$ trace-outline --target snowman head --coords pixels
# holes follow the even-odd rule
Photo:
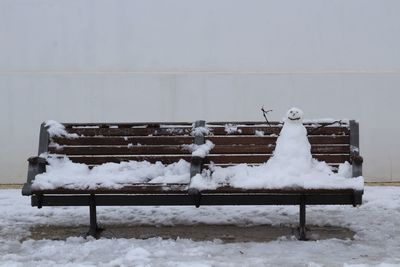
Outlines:
[[[294,107],[289,110],[288,111],[286,115],[287,115],[288,122],[289,121],[294,122],[302,122],[303,118],[303,111],[295,107]]]

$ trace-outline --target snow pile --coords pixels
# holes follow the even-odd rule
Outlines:
[[[205,144],[200,145],[192,144],[188,145],[184,145],[183,148],[192,152],[192,156],[200,157],[201,158],[205,158],[214,147],[215,146],[210,140],[206,140]]]
[[[206,189],[214,189],[220,186],[228,185],[240,188],[268,188],[275,189],[286,188],[325,189],[348,188],[359,190],[363,189],[364,181],[363,177],[347,179],[351,176],[351,165],[347,162],[340,165],[338,174],[333,173],[330,167],[324,162],[320,162],[312,158],[311,147],[307,137],[307,132],[302,122],[303,112],[297,108],[293,108],[288,111],[284,125],[278,138],[276,143],[276,147],[272,157],[264,165],[251,167],[246,164],[242,164],[225,168],[221,167],[211,167],[212,174],[205,172],[192,178],[191,187],[197,188],[201,190]]]
[[[87,165],[83,164],[74,163],[66,157],[61,158],[50,156],[47,157],[48,165],[45,173],[37,175],[32,185],[32,189],[53,189],[61,187],[71,189],[93,189],[101,187],[112,188],[116,189],[132,183],[189,183],[190,164],[184,160],[168,165],[163,165],[160,161],[153,164],[146,161],[133,161],[117,163],[107,163],[90,169]]]
[[[52,141],[49,143],[49,147],[54,148],[57,150],[60,150],[64,148],[65,146],[66,145],[61,145]]]
[[[74,139],[72,138],[77,138],[80,136],[77,134],[71,134],[66,131],[64,125],[54,120],[48,120],[45,122],[45,126],[51,138],[52,137],[64,137]]]
[[[340,176],[347,178],[351,178],[352,176],[352,167],[350,163],[346,161],[345,163],[339,165],[338,174]]]
[[[260,130],[255,130],[255,135],[258,136],[265,136],[265,132]]]
[[[230,134],[241,133],[242,131],[240,128],[239,130],[237,125],[230,124],[226,124],[225,127],[225,131],[228,135]]]
[[[215,189],[219,187],[228,185],[233,187],[251,189],[257,188],[280,189],[286,188],[299,189],[340,189],[344,188],[348,189],[363,190],[364,184],[363,177],[351,178],[346,178],[334,173],[328,168],[324,162],[314,162],[312,167],[302,173],[290,173],[291,168],[285,169],[283,166],[264,164],[260,166],[250,166],[243,164],[225,168],[217,166],[213,168],[211,177],[207,172],[194,176],[191,181],[190,187],[196,188],[200,190],[211,189]]]

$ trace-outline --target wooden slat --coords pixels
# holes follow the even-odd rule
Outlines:
[[[209,152],[212,154],[272,154],[276,147],[272,145],[268,146],[244,145],[217,145]],[[313,145],[310,152],[317,154],[339,154],[350,153],[350,149],[348,145],[326,146],[319,146]]]
[[[203,168],[207,168],[211,167],[211,165],[215,167],[223,167],[223,168],[236,166],[238,164],[218,164],[212,163],[214,164],[207,163],[205,164],[203,164]],[[251,163],[246,165],[254,167],[257,167],[255,166],[260,166],[265,163]]]
[[[148,161],[152,163],[159,161],[165,164],[169,164],[177,162],[181,159],[183,159],[190,162],[192,156],[178,155],[156,156],[140,155],[135,156],[71,156],[69,157],[73,162],[78,163],[83,163],[89,165],[98,165],[110,162],[119,163],[125,161]]]
[[[217,145],[228,145],[235,144],[252,145],[250,144],[259,145],[264,145],[275,144],[277,137],[265,136],[254,136],[256,135],[249,136],[241,136],[230,135],[226,136],[209,136],[205,139],[211,141]],[[308,138],[311,144],[349,144],[349,135],[345,136],[309,136]]]
[[[213,164],[213,166],[218,167],[224,167],[222,168],[235,166],[238,164]],[[339,167],[339,163],[328,163],[329,166],[334,169],[334,172]],[[264,163],[253,163],[251,164],[246,164],[249,166],[254,166],[254,167],[262,165]],[[204,164],[203,166],[204,168],[208,168],[212,165],[210,164]]]
[[[188,185],[186,184],[168,184],[168,187],[164,184],[131,184],[118,189],[103,188],[89,189],[72,189],[60,188],[48,190],[36,190],[32,192],[35,194],[111,194],[183,194],[187,195]],[[310,189],[294,188],[272,189],[248,189],[225,186],[221,185],[222,186],[214,190],[202,190],[202,194],[212,194],[231,193],[231,194],[240,193],[275,194],[335,194],[339,193],[346,194],[354,194],[354,189]]]
[[[130,144],[137,145],[135,144],[148,145],[175,145],[192,144],[194,139],[193,137],[189,136],[141,136],[139,137],[82,137],[74,139],[61,138],[59,137],[53,138],[53,142],[62,145],[122,145],[126,145]]]
[[[226,121],[222,122],[207,122],[207,126],[210,127],[223,127],[226,125],[233,125],[252,126],[269,126],[266,121]],[[269,124],[272,125],[278,125],[282,126],[283,124],[283,122],[274,121],[270,121]]]
[[[111,126],[118,126],[119,128],[136,127],[152,127],[156,125],[159,127],[166,126],[164,125],[192,126],[193,122],[138,122],[130,123],[132,122],[127,123],[119,122],[98,122],[92,123],[62,123],[66,128],[79,127],[93,127],[108,128]],[[223,127],[228,124],[236,125],[257,126],[270,126],[264,121],[227,121],[223,122],[207,122],[207,125],[217,127]],[[331,123],[314,121],[312,122],[305,122],[304,125],[306,126],[310,126],[314,127],[322,125],[328,125]],[[278,121],[269,121],[270,125],[278,126],[282,126],[283,123]],[[343,123],[341,127],[348,127],[350,123]]]
[[[312,145],[311,148],[311,153],[314,154],[350,154],[350,146],[346,145],[337,145],[333,146],[323,145]]]
[[[145,146],[134,146],[130,147],[126,146],[72,146],[62,147],[58,149],[55,147],[50,147],[49,150],[50,153],[62,154],[71,155],[149,155],[147,154],[153,155],[176,154],[184,154],[191,155],[191,152],[181,146]]]
[[[158,136],[190,135],[192,131],[192,127],[171,127],[169,128],[69,128],[67,129],[69,133],[75,133],[84,136],[94,136],[98,135],[105,136],[150,136],[148,135]],[[237,132],[230,134],[231,135],[255,135],[255,131],[263,131],[267,135],[274,134],[278,135],[280,132],[282,127],[278,126],[271,126],[273,127],[263,126],[252,127],[246,126],[237,127]],[[314,135],[330,135],[334,134],[339,135],[348,135],[350,130],[346,127],[329,127],[331,126],[318,129],[314,127],[306,127],[308,132]],[[224,127],[211,127],[211,132],[215,135],[228,135]]]
[[[269,125],[266,121],[226,121],[222,122],[207,122],[207,126],[222,127],[223,127],[228,124],[234,125],[247,126],[261,126],[277,125],[282,126],[284,122],[280,121],[269,121]],[[339,124],[338,122],[332,125],[332,122],[322,121],[312,120],[314,121],[306,121],[302,123],[304,124],[302,125],[315,127],[324,126],[334,126],[345,127],[349,127],[349,121],[347,120]],[[338,121],[340,120],[336,120],[334,121]]]
[[[57,148],[58,147],[49,147],[49,152],[54,154],[77,155],[145,155],[149,154],[153,155],[176,154],[192,154],[189,150],[182,146],[146,146],[140,145],[142,146],[69,146]],[[275,150],[275,146],[271,145],[270,146],[242,145],[217,145],[211,150],[211,154],[270,154]],[[319,145],[315,145],[311,149],[312,153],[323,154],[337,154],[350,153],[350,149],[348,145],[323,146]]]
[[[277,126],[271,126],[273,127],[264,126],[260,127],[260,126],[255,127],[243,126],[238,126],[236,132],[229,134],[232,135],[255,135],[256,131],[263,131],[265,135],[275,134],[278,135],[283,127]],[[350,130],[346,127],[338,127],[330,126],[317,129],[314,127],[310,127],[306,127],[308,133],[312,133],[314,135],[334,135],[332,134],[341,135],[348,135]],[[214,135],[228,135],[224,127],[210,127],[211,131]]]
[[[70,139],[61,137],[56,137],[51,140],[56,143],[62,145],[126,145],[130,144],[137,145],[135,144],[148,145],[173,145],[192,144],[194,139],[193,137],[189,136],[141,136],[139,137],[82,137],[74,139]],[[210,136],[205,138],[217,145],[228,145],[235,144],[252,145],[250,144],[259,145],[266,145],[275,144],[277,137],[263,136],[237,136],[231,135],[227,136]],[[349,144],[349,136],[310,136],[309,140],[311,144]]]
[[[190,135],[192,131],[192,127],[173,127],[169,128],[71,128],[67,129],[68,133],[75,133],[82,136],[125,136],[167,136],[186,135]]]
[[[62,123],[67,129],[71,128],[98,127],[99,128],[108,128],[118,126],[118,128],[123,128],[142,127],[162,127],[165,125],[171,125],[176,126],[174,125],[191,127],[193,123],[191,122],[142,122],[134,123],[108,122],[100,122],[96,123]]]
[[[219,164],[229,164],[234,163],[232,164],[245,163],[262,163],[267,161],[272,155],[210,155],[206,158],[205,163],[213,162]],[[341,154],[337,155],[313,155],[313,157],[321,161],[325,161],[327,163],[342,163],[349,160],[349,155],[344,155]]]
[[[165,164],[177,162],[181,159],[183,159],[190,162],[192,156],[180,155],[154,156],[136,155],[138,156],[72,156],[68,157],[74,162],[79,163],[84,163],[90,165],[98,165],[109,162],[113,162],[118,163],[124,161],[128,161],[132,160],[137,161],[142,161],[146,160],[152,163],[159,161]],[[204,163],[208,164],[212,162],[216,164],[237,164],[244,163],[253,164],[258,164],[266,162],[271,156],[269,153],[264,155],[210,155],[206,158]],[[313,157],[321,161],[324,161],[329,164],[336,164],[345,162],[350,160],[349,155],[340,154],[336,155],[313,155]]]

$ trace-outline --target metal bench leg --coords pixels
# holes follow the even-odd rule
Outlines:
[[[90,226],[87,236],[91,236],[97,238],[103,229],[99,227],[98,228],[97,219],[97,214],[96,209],[95,196],[91,194],[90,199],[89,207],[90,211]]]
[[[305,241],[307,240],[306,235],[306,225],[305,227],[306,221],[306,205],[305,196],[301,196],[300,209],[300,217],[299,234],[299,240]]]

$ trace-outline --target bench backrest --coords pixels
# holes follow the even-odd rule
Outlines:
[[[73,162],[84,163],[92,166],[110,162],[117,162],[133,160],[140,161],[146,160],[153,163],[159,161],[165,164],[169,164],[183,159],[190,162],[191,158],[191,152],[187,149],[183,149],[185,145],[192,144],[194,139],[191,135],[192,129],[192,123],[116,123],[108,124],[104,123],[98,124],[77,124],[67,123],[62,125],[64,125],[68,133],[77,134],[81,137],[75,138],[55,137],[49,139],[48,152],[51,153],[67,155]]]
[[[222,122],[213,122],[207,124],[213,134],[214,135],[205,137],[216,145],[207,159],[207,163],[211,161],[218,165],[227,165],[243,163],[252,164],[261,164],[271,157],[274,150],[277,138],[282,128],[282,124],[278,122],[270,122],[271,127],[264,122],[234,122],[230,123]],[[341,163],[346,161],[350,161],[350,128],[349,123],[338,123],[331,126],[329,123],[306,123],[305,125],[308,133],[308,137],[311,144],[313,157],[319,160],[324,161],[335,168]]]
[[[166,165],[183,159],[191,162],[191,153],[185,145],[194,144],[193,123],[153,123],[64,123],[67,133],[78,134],[79,138],[49,137],[45,128],[42,126],[39,154],[45,152],[66,155],[74,162],[87,164],[93,166],[109,162],[118,162],[132,160],[145,160],[152,162],[160,161]],[[207,128],[211,131],[204,136],[204,140],[210,140],[216,145],[204,160],[205,166],[212,162],[217,165],[226,166],[242,163],[246,163],[255,165],[263,163],[272,155],[277,137],[282,127],[280,122],[270,122],[270,126],[264,122],[207,122]],[[350,160],[351,153],[358,149],[358,124],[354,121],[331,124],[327,122],[319,122],[305,123],[308,132],[314,158],[324,161],[335,168],[341,163]]]

